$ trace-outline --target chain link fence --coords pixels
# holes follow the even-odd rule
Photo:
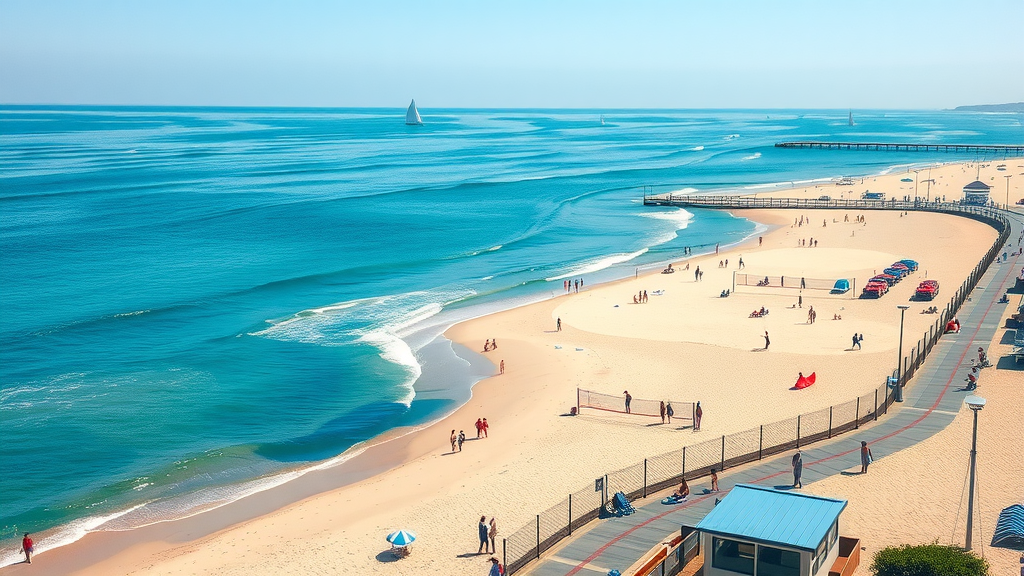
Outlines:
[[[945,331],[946,322],[953,318],[1009,237],[1009,221],[995,210],[973,207],[935,209],[927,207],[915,209],[959,213],[986,222],[1000,231],[999,237],[940,313],[935,323],[910,350],[890,378],[873,390],[852,400],[809,413],[711,439],[647,459],[599,478],[538,515],[534,520],[503,539],[503,563],[510,576],[560,541],[601,515],[611,494],[622,491],[630,501],[677,484],[684,475],[688,481],[709,475],[712,468],[719,471],[781,453],[855,429],[884,415]],[[693,551],[683,545],[665,560],[664,566],[676,571],[684,564],[683,553]],[[884,208],[913,209],[913,203],[897,203],[885,202]],[[614,400],[614,406],[624,408],[624,400],[621,396],[601,395]],[[638,402],[653,402],[634,399],[631,405],[638,407]],[[738,207],[716,202],[715,206]],[[659,416],[657,408],[649,415]],[[685,416],[676,409],[677,418]],[[804,206],[810,208],[828,206]]]

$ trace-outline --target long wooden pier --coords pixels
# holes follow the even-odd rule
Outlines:
[[[774,147],[787,148],[829,149],[856,150],[932,152],[971,152],[1006,154],[1024,154],[1024,144],[1018,145],[984,145],[962,144],[933,144],[899,143],[845,142],[804,141],[778,142]]]

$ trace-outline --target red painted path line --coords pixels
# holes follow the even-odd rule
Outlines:
[[[603,553],[610,547],[636,530],[664,517],[679,509],[670,509],[634,526],[610,540],[568,572],[566,576],[573,576],[584,569],[584,567]],[[958,367],[964,360],[970,348],[966,346],[963,352],[950,376],[933,405],[918,418],[909,424],[875,440],[868,444],[873,444],[900,434],[922,422],[936,409],[955,378]],[[860,449],[858,447],[807,463],[807,467],[849,454]],[[971,337],[971,342],[975,339],[983,323],[996,301],[992,300],[989,304]],[[754,482],[761,482],[789,472],[782,471],[761,478],[755,479]],[[687,503],[683,507],[709,498],[714,494],[708,494]],[[997,293],[1002,291],[1011,274],[1010,272],[1001,284]],[[1014,267],[1019,262],[1020,254],[1014,259]]]

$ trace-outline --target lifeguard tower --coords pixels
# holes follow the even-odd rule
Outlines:
[[[703,568],[705,576],[826,576],[833,574],[848,576],[855,571],[859,562],[859,540],[839,537],[839,517],[847,505],[847,501],[747,484],[738,484],[729,493],[696,527],[699,531],[705,559]]]
[[[976,180],[963,187],[963,196],[962,203],[969,205],[987,205],[989,202],[989,194],[992,187],[979,180]]]

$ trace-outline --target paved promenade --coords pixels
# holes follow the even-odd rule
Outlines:
[[[961,390],[971,359],[979,346],[987,348],[1000,324],[997,301],[1006,289],[1014,285],[1014,278],[1024,264],[1024,256],[1014,256],[1005,263],[993,263],[957,314],[963,327],[961,334],[943,336],[936,345],[905,391],[904,402],[895,404],[877,422],[802,449],[804,463],[803,482],[809,483],[847,471],[860,471],[860,441],[867,441],[875,459],[883,458],[926,439],[950,424],[961,408],[966,392]],[[605,575],[612,569],[624,570],[645,555],[660,542],[683,525],[695,526],[712,508],[716,497],[722,498],[736,483],[751,483],[787,488],[792,484],[791,452],[723,472],[720,476],[720,494],[701,494],[710,485],[707,479],[691,483],[692,495],[686,504],[669,506],[660,503],[660,496],[633,502],[638,512],[627,517],[598,520],[523,569],[522,573],[538,576]],[[1010,215],[1012,228],[1008,245],[1015,251],[1022,228],[1021,215]],[[978,381],[984,385],[984,372]]]

